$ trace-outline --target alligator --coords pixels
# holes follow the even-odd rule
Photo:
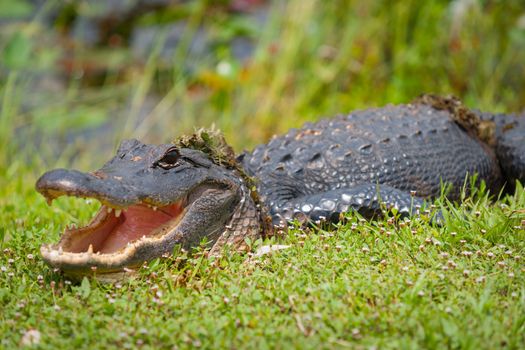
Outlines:
[[[355,211],[368,220],[389,210],[399,217],[412,215],[429,200],[440,196],[444,183],[448,188],[447,196],[451,200],[458,200],[467,176],[474,175],[494,194],[513,191],[516,181],[525,181],[525,118],[516,115],[490,114],[468,109],[455,98],[424,95],[409,104],[393,105],[359,111],[304,125],[240,155],[236,156],[220,134],[203,131],[180,138],[169,144],[153,145],[134,140],[123,141],[114,157],[97,171],[86,173],[74,170],[56,169],[41,175],[35,187],[49,202],[62,195],[97,199],[102,207],[86,227],[66,227],[58,243],[41,246],[41,253],[45,262],[74,278],[95,273],[98,278],[122,278],[145,262],[181,249],[190,250],[203,244],[210,248],[209,254],[220,254],[224,249],[245,250],[249,242],[286,227],[291,222],[307,225],[322,221],[337,222],[345,212]]]

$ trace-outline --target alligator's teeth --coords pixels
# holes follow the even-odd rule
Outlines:
[[[61,255],[62,255],[63,251],[63,249],[60,245],[58,249],[58,254]]]
[[[92,254],[93,252],[93,248],[92,244],[90,244],[87,251],[88,254]]]
[[[146,239],[146,235],[144,235],[140,238],[142,239]]]
[[[122,210],[120,209],[116,209],[115,212],[115,217],[116,217],[118,218],[121,214]]]
[[[113,208],[109,207],[107,207],[107,213],[110,214],[112,212]]]
[[[154,206],[152,207],[153,211],[156,211],[158,209],[156,208],[158,207]]]

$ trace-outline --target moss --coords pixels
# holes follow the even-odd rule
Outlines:
[[[201,151],[209,156],[214,163],[220,166],[236,169],[238,168],[238,162],[237,164],[235,153],[232,147],[228,145],[223,135],[219,130],[213,129],[206,129],[202,128],[197,130],[192,135],[183,135],[174,141],[175,144],[180,147],[193,149]]]

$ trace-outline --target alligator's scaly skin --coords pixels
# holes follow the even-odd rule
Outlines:
[[[456,100],[426,96],[412,104],[370,109],[328,119],[293,130],[235,159],[232,151],[222,139],[210,139],[210,134],[202,133],[164,145],[146,145],[136,140],[123,142],[115,157],[94,173],[60,169],[47,172],[37,181],[37,188],[49,201],[61,195],[96,198],[105,205],[94,220],[87,228],[66,230],[58,244],[41,247],[42,256],[51,266],[60,268],[72,275],[88,274],[95,268],[99,273],[116,274],[140,263],[171,252],[176,245],[190,250],[205,239],[211,247],[211,254],[220,253],[226,244],[235,249],[243,249],[248,238],[255,239],[270,231],[267,212],[274,226],[280,227],[295,219],[304,222],[323,220],[337,221],[342,213],[353,210],[368,218],[378,215],[386,208],[396,208],[401,215],[411,215],[425,199],[440,196],[443,184],[449,185],[448,199],[457,199],[468,176],[476,174],[478,179],[484,181],[493,194],[512,189],[516,180],[525,181],[525,118],[508,115],[495,115],[469,111]],[[144,224],[141,218],[153,218]],[[250,176],[256,181],[256,192]],[[147,226],[151,220],[159,224]],[[433,218],[441,219],[438,212]]]
[[[259,180],[258,190],[263,201],[269,207],[274,223],[289,221],[295,218],[319,220],[325,218],[337,219],[340,213],[353,209],[368,217],[379,211],[379,201],[398,208],[401,213],[407,213],[416,205],[422,205],[422,198],[431,198],[439,196],[442,183],[451,184],[449,199],[456,199],[468,175],[478,174],[478,179],[485,181],[494,194],[506,182],[493,149],[457,124],[449,111],[436,109],[426,104],[412,104],[364,110],[345,116],[322,120],[315,124],[307,124],[302,128],[272,139],[269,143],[241,156],[242,163],[248,173]],[[516,131],[516,138],[523,140],[523,129]],[[519,140],[513,140],[512,147],[519,145]],[[523,158],[516,168],[523,167]],[[520,173],[518,179],[523,179],[523,168]],[[514,117],[506,116],[514,121]],[[489,119],[494,117],[485,115]]]

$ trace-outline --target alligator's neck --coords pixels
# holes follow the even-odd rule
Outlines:
[[[262,237],[270,236],[273,232],[273,228],[267,206],[263,203],[259,197],[255,183],[256,180],[248,176],[239,162],[235,169],[231,169],[232,175],[236,177],[240,185],[238,189],[240,199],[234,211],[230,221],[221,235],[212,247],[210,254],[217,255],[227,246],[237,251],[248,250],[250,243]]]

